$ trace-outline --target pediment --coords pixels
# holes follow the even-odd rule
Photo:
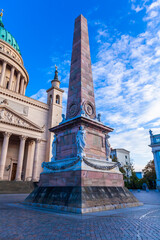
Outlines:
[[[44,132],[44,127],[40,127],[36,124],[29,120],[23,116],[16,112],[12,109],[5,105],[6,106],[0,106],[0,122],[6,123],[7,124],[14,125],[19,127],[26,128],[32,130],[38,131],[40,132]]]

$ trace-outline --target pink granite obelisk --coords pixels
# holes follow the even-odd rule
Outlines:
[[[92,119],[96,117],[96,113],[94,93],[92,74],[91,63],[90,52],[87,21],[81,14],[75,21],[74,34],[73,41],[72,54],[70,74],[69,88],[68,92],[67,111],[67,119],[72,118],[78,115],[81,111],[80,107],[83,106],[85,111],[88,109],[87,113]]]
[[[82,213],[106,210],[130,206],[137,206],[141,205],[138,201],[124,186],[123,176],[118,167],[118,163],[112,162],[110,158],[110,145],[108,141],[108,133],[113,131],[113,129],[103,124],[96,116],[96,111],[92,75],[90,53],[88,33],[87,21],[81,14],[75,21],[71,66],[66,117],[59,125],[50,129],[55,135],[52,146],[55,151],[50,162],[45,162],[41,165],[44,169],[40,177],[39,187],[30,194],[25,201],[25,204],[40,206],[44,206],[48,208],[78,213]]]

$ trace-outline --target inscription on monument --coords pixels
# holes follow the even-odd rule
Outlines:
[[[103,138],[101,136],[94,134],[93,134],[89,132],[89,133],[91,140],[90,142],[91,144],[94,148],[98,148],[98,149],[102,147],[103,147]]]
[[[68,134],[60,137],[60,140],[59,145],[62,146],[67,145],[65,146],[71,145],[77,142],[76,141],[75,133],[72,134]]]

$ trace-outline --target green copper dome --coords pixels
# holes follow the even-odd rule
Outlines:
[[[19,45],[18,45],[16,40],[15,39],[4,27],[2,20],[2,13],[0,16],[0,39],[1,39],[5,41],[17,50],[20,55],[21,53],[19,47]]]

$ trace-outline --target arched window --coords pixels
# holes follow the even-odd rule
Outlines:
[[[52,104],[52,95],[48,96],[50,97],[49,102],[49,104]]]
[[[56,103],[59,104],[60,104],[60,96],[58,95],[56,95]]]

